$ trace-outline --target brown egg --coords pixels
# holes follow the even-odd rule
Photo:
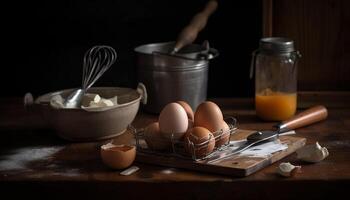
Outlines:
[[[203,127],[194,127],[186,133],[185,138],[185,148],[187,152],[191,155],[192,155],[193,151],[193,147],[194,147],[194,152],[196,156],[196,158],[200,158],[205,156],[211,153],[213,150],[215,146],[215,141],[214,137],[211,132],[207,129]],[[192,146],[191,145],[192,142],[194,146]]]
[[[220,109],[215,103],[208,101],[201,103],[198,107],[195,113],[194,120],[194,126],[198,126],[207,128],[209,131],[214,132],[220,130],[222,127],[223,115]]]
[[[185,110],[188,117],[188,119],[192,120],[193,122],[194,120],[194,113],[191,107],[187,102],[183,101],[177,101],[176,103],[180,104]]]
[[[222,121],[222,128],[220,130],[213,133],[215,137],[216,141],[215,143],[215,147],[219,147],[225,144],[229,141],[230,137],[230,129],[226,122],[224,121]]]
[[[102,160],[105,164],[111,168],[116,169],[123,169],[128,167],[132,164],[135,159],[136,154],[136,150],[135,146],[121,145],[115,145],[111,143],[109,143],[102,146],[101,145],[101,150],[100,152]]]
[[[159,124],[158,122],[154,122],[154,123],[149,124],[146,128],[144,132],[145,136],[145,140],[147,144],[148,147],[153,150],[162,150],[169,149],[171,146],[171,144],[169,140],[163,137],[162,133],[160,131]]]

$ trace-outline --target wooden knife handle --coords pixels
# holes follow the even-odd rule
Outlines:
[[[319,105],[320,106],[315,106],[308,109],[296,115],[290,119],[282,122],[281,124],[277,125],[278,129],[283,131],[296,129],[302,127],[321,121],[327,118],[328,114],[328,113],[327,109],[323,106]]]
[[[206,5],[206,7],[199,13],[194,16],[191,21],[189,25],[188,25],[182,30],[177,39],[173,52],[175,53],[185,46],[192,43],[197,37],[198,33],[206,26],[207,21],[209,17],[217,8],[218,4],[216,0],[210,0]]]

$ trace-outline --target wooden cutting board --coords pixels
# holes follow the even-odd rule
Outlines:
[[[136,159],[139,162],[158,165],[170,167],[186,169],[213,173],[233,176],[244,177],[249,175],[289,155],[296,151],[298,149],[305,145],[307,139],[303,138],[294,136],[280,136],[280,140],[283,144],[287,144],[288,148],[282,151],[275,153],[268,157],[254,157],[242,156],[238,154],[232,156],[226,159],[213,163],[204,163],[199,161],[195,161],[184,159],[177,157],[173,157],[165,155],[156,155],[143,152],[138,152]],[[249,130],[237,130],[235,134],[231,135],[230,140],[239,140],[244,139],[250,134],[255,131]]]

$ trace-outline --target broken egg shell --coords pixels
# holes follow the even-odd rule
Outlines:
[[[135,146],[123,145],[116,145],[111,143],[107,143],[109,144],[102,145],[100,151],[101,156],[103,163],[113,169],[123,169],[128,167],[132,164],[135,159],[136,155],[136,148]]]
[[[305,146],[301,148],[296,151],[297,155],[297,158],[303,161],[314,163],[320,162],[321,161],[325,159],[329,154],[327,148],[323,147],[320,146],[318,142],[317,142],[314,144]]]
[[[281,163],[277,169],[277,173],[281,175],[281,176],[288,177],[293,177],[298,173],[301,168],[301,166],[295,166],[288,162],[286,163]]]

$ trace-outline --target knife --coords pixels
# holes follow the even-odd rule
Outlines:
[[[236,149],[211,156],[208,157],[205,162],[208,163],[213,163],[218,161],[229,157],[242,152],[255,145],[267,142],[276,140],[281,135],[291,130],[306,126],[323,120],[327,118],[328,114],[327,110],[324,106],[315,106],[308,109],[302,112],[287,120],[280,123],[275,126],[276,130],[270,131],[257,131],[253,133],[248,136],[246,141]]]

